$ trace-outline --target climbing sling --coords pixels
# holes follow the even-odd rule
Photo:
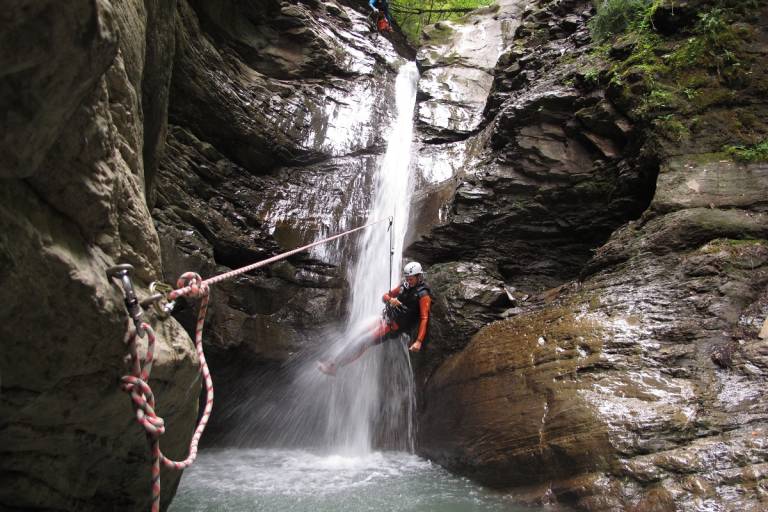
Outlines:
[[[234,270],[204,280],[195,272],[186,272],[178,279],[175,290],[167,285],[153,283],[150,287],[151,295],[143,301],[138,300],[130,275],[133,267],[127,264],[118,265],[107,270],[108,279],[112,282],[116,280],[122,287],[125,305],[129,315],[124,342],[128,345],[131,373],[121,378],[121,389],[130,395],[135,413],[136,421],[144,428],[150,445],[152,460],[151,476],[152,494],[151,512],[159,512],[161,488],[160,479],[160,464],[175,470],[185,469],[193,463],[197,454],[198,444],[212,411],[214,391],[212,381],[203,350],[203,327],[208,306],[210,286],[283,259],[316,246],[324,244],[389,220],[389,229],[392,230],[392,217],[371,222],[367,224]],[[165,431],[164,421],[155,411],[155,397],[148,383],[153,364],[156,336],[149,323],[142,321],[143,309],[152,308],[160,320],[168,318],[176,300],[181,297],[200,298],[201,302],[195,329],[195,347],[200,363],[200,372],[204,380],[205,394],[205,407],[190,442],[188,457],[180,462],[168,458],[161,452],[159,438]],[[147,336],[147,350],[142,363],[138,353],[137,338]]]

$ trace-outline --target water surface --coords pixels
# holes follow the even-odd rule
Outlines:
[[[483,511],[531,512],[530,508],[516,507],[509,496],[484,489],[466,479],[452,475],[439,466],[417,456],[401,452],[374,452],[361,456],[314,453],[300,450],[238,449],[209,449],[200,453],[194,465],[185,471],[170,512],[288,512],[429,511],[452,512]]]

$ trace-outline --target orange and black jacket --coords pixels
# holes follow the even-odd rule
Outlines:
[[[409,330],[418,324],[418,328],[417,335],[414,341],[423,342],[427,334],[432,298],[430,288],[423,282],[411,287],[405,287],[401,285],[384,294],[383,301],[387,302],[392,298],[396,298],[402,303],[403,307],[390,312],[390,318],[397,324],[398,329]]]

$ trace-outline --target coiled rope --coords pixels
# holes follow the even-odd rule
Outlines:
[[[202,337],[204,323],[209,301],[210,286],[283,259],[316,246],[327,243],[388,220],[392,226],[393,218],[376,221],[237,269],[204,280],[195,272],[185,272],[176,283],[177,289],[170,291],[165,298],[170,303],[181,297],[200,298],[201,302],[195,329],[195,347],[200,363],[200,372],[204,379],[205,397],[205,408],[191,439],[187,458],[181,461],[175,461],[165,457],[160,448],[160,437],[165,431],[165,421],[155,412],[155,397],[148,383],[154,358],[155,332],[148,323],[139,321],[141,313],[129,280],[126,285],[127,274],[126,265],[120,266],[126,298],[126,305],[133,320],[133,325],[129,318],[125,342],[127,343],[131,361],[131,374],[122,377],[121,389],[130,394],[137,422],[144,428],[150,444],[152,460],[151,475],[152,495],[151,512],[159,512],[161,491],[160,474],[160,463],[169,469],[183,470],[193,463],[197,455],[199,441],[208,422],[212,410],[214,393],[213,384],[204,354]],[[138,354],[137,341],[145,332],[147,336],[147,350],[142,364]],[[114,277],[113,272],[107,271],[110,278]]]

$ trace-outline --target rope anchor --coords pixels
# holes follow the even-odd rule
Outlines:
[[[163,320],[169,318],[175,306],[175,300],[169,300],[169,295],[173,290],[172,285],[157,281],[153,281],[149,286],[151,295],[140,302],[141,307],[145,309],[152,308],[158,319]]]
[[[203,328],[209,300],[209,286],[281,260],[299,252],[324,244],[380,223],[388,219],[382,219],[367,224],[237,269],[203,280],[198,274],[191,272],[184,273],[177,282],[175,290],[168,284],[154,282],[149,285],[150,295],[139,302],[131,277],[133,266],[129,264],[121,264],[109,268],[106,273],[110,282],[117,282],[121,285],[125,303],[130,319],[126,338],[131,358],[131,374],[123,377],[121,388],[131,396],[137,422],[144,428],[151,446],[152,462],[152,512],[159,512],[160,502],[160,464],[172,469],[181,470],[192,464],[196,457],[200,438],[207,424],[212,410],[214,393],[212,381],[203,350]],[[195,346],[200,364],[200,372],[204,381],[205,396],[204,409],[190,442],[187,458],[181,461],[169,460],[160,450],[160,437],[166,430],[164,420],[155,413],[155,397],[148,383],[154,358],[155,335],[151,325],[142,321],[143,309],[152,309],[158,319],[163,320],[169,318],[178,297],[200,298],[200,304],[195,331]],[[137,339],[147,335],[147,350],[142,364],[137,348]],[[388,223],[391,232],[393,220],[391,216]]]
[[[207,311],[209,288],[196,273],[186,273],[178,280],[177,287],[185,289],[181,293],[166,284],[155,282],[150,285],[151,295],[142,301],[138,300],[130,275],[134,267],[128,264],[121,264],[107,270],[107,276],[113,283],[116,278],[122,287],[126,307],[130,317],[126,339],[130,356],[130,374],[121,377],[121,389],[130,395],[135,414],[135,418],[145,431],[150,444],[152,461],[151,474],[152,491],[151,512],[159,512],[161,491],[160,476],[161,464],[171,469],[181,470],[192,464],[196,457],[199,441],[210,417],[213,403],[213,384],[203,351],[202,336],[204,319]],[[149,380],[153,364],[156,339],[154,331],[148,323],[142,321],[143,308],[152,308],[161,320],[169,317],[177,297],[184,295],[201,299],[195,334],[195,346],[200,364],[200,372],[204,380],[205,396],[204,410],[190,442],[187,459],[175,461],[165,457],[160,448],[160,436],[166,432],[165,422],[156,412],[155,396],[149,384]],[[143,362],[138,353],[137,339],[146,335],[147,346]]]

